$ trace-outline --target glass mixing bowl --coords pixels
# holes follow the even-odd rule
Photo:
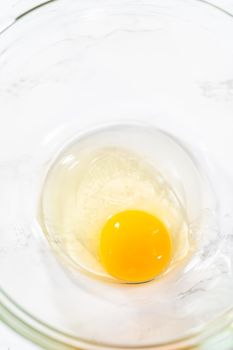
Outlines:
[[[233,253],[232,215],[233,207],[232,123],[233,103],[233,19],[230,13],[205,1],[189,0],[101,0],[71,1],[56,0],[47,2],[27,11],[8,23],[0,34],[0,104],[1,118],[0,141],[0,318],[21,334],[47,349],[161,349],[172,350],[176,349],[229,350],[233,348]],[[39,197],[42,185],[51,163],[68,142],[103,127],[110,125],[117,144],[115,127],[120,125],[119,142],[126,138],[126,129],[148,130],[142,139],[138,136],[134,146],[141,150],[140,145],[153,153],[148,143],[160,145],[160,158],[164,153],[167,174],[173,173],[178,194],[189,208],[189,226],[194,236],[200,233],[198,246],[190,260],[174,273],[168,273],[157,281],[132,286],[96,279],[80,270],[68,269],[57,261],[43,233],[37,217]],[[192,200],[202,198],[198,211],[198,221],[192,214]]]

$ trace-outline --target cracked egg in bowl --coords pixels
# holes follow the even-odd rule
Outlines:
[[[203,224],[202,210],[214,204],[214,196],[201,174],[193,158],[183,146],[171,136],[157,129],[135,124],[100,127],[81,135],[64,147],[59,153],[51,165],[44,182],[40,204],[40,222],[47,237],[53,248],[66,266],[75,270],[80,270],[93,276],[114,282],[140,283],[162,277],[173,270],[184,266],[196,250],[200,237],[193,232],[193,223]]]

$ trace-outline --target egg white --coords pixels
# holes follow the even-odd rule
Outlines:
[[[127,209],[143,210],[156,216],[166,225],[172,238],[173,252],[172,264],[180,260],[186,255],[189,246],[188,231],[185,216],[185,212],[175,193],[162,175],[156,168],[156,164],[151,164],[138,154],[126,149],[113,147],[105,147],[90,151],[69,146],[55,162],[49,172],[42,192],[41,209],[41,219],[47,235],[51,243],[61,252],[69,258],[78,266],[99,275],[107,275],[99,260],[99,239],[102,228],[110,216]]]

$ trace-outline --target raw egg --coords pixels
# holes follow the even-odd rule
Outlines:
[[[189,247],[187,227],[183,208],[176,194],[163,175],[146,157],[125,147],[111,147],[103,146],[105,140],[100,133],[97,139],[91,137],[68,146],[57,158],[51,167],[45,180],[41,198],[41,207],[40,218],[43,230],[58,255],[67,266],[79,271],[83,271],[101,278],[117,281],[124,281],[133,283],[148,281],[170,270],[174,264],[185,256]],[[105,143],[111,143],[110,137]]]

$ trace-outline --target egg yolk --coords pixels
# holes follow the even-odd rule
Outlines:
[[[158,275],[166,269],[171,259],[172,249],[171,239],[168,231],[164,224],[156,217],[146,212],[138,210],[126,210],[110,217],[102,229],[100,239],[100,258],[102,263],[109,274],[118,279],[133,283],[144,282],[152,279]]]

